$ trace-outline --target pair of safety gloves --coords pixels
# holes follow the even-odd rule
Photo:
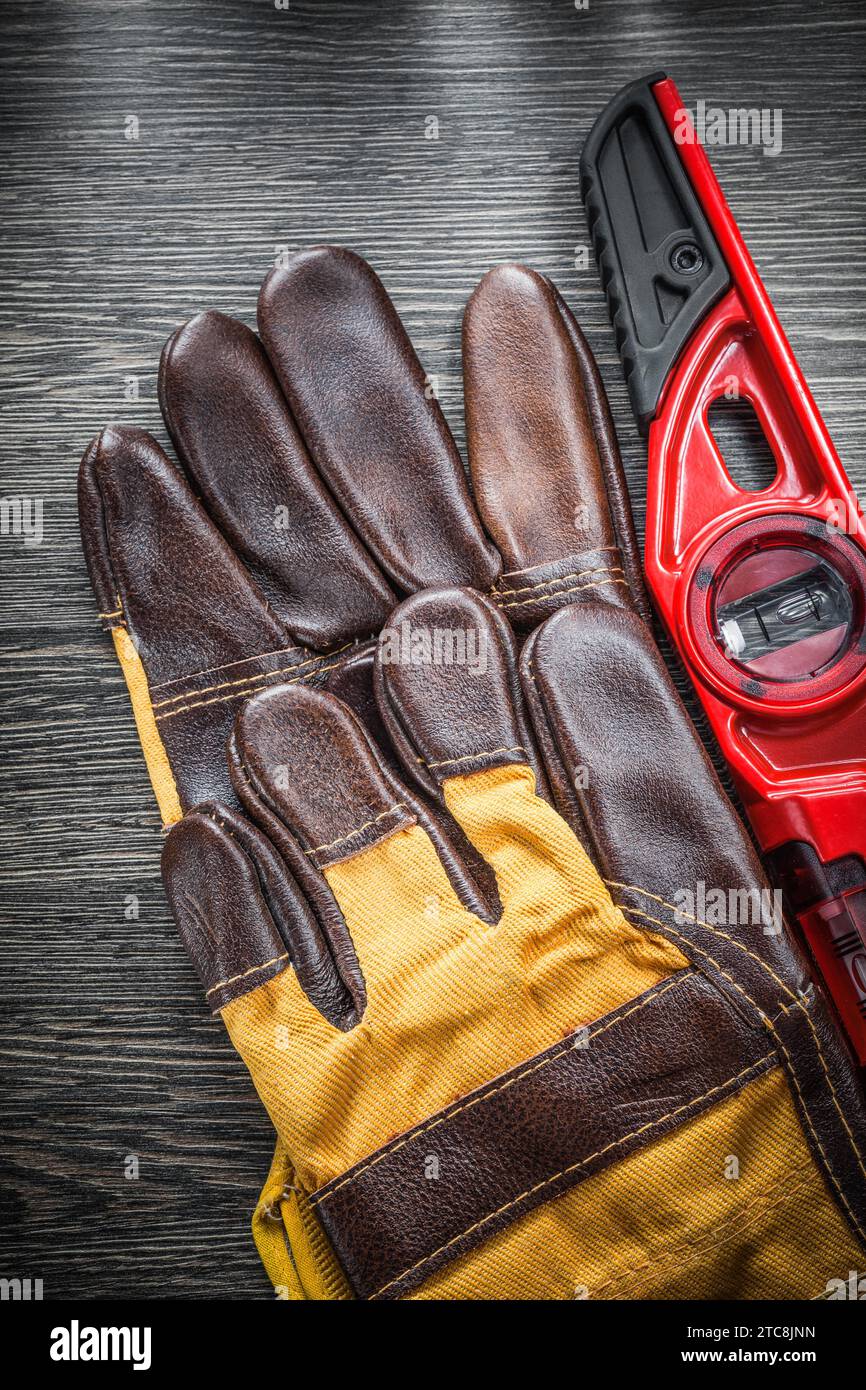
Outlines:
[[[326,247],[300,254],[264,281],[256,333],[220,313],[203,313],[171,336],[162,356],[158,395],[181,468],[143,431],[110,425],[86,449],[79,481],[84,547],[103,622],[113,635],[167,833],[163,855],[164,885],[185,944],[276,1127],[277,1149],[252,1226],[273,1286],[286,1298],[823,1298],[866,1259],[866,1124],[857,1074],[794,943],[767,915],[741,911],[769,889],[748,837],[717,779],[653,640],[617,443],[596,366],[570,310],[548,279],[517,264],[493,268],[470,297],[462,330],[470,485],[436,398],[380,280],[353,252]],[[734,915],[705,910],[721,897]]]

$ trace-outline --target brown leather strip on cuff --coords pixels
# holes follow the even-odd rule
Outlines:
[[[476,1247],[526,1213],[693,1117],[778,1062],[765,1032],[750,1028],[703,975],[689,968],[675,974],[621,1008],[463,1098],[378,1151],[315,1193],[310,1199],[357,1297],[364,1299],[396,1299],[416,1288],[435,1270]],[[437,1158],[437,1180],[428,1178],[430,1156]]]

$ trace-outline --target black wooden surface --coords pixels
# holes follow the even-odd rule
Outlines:
[[[640,518],[643,454],[627,406],[595,269],[574,266],[587,235],[575,179],[581,140],[601,106],[626,80],[663,66],[690,102],[782,108],[784,149],[776,159],[741,146],[717,149],[712,159],[855,484],[864,484],[864,294],[866,118],[862,101],[866,14],[861,1],[772,0],[765,4],[656,0],[521,0],[410,0],[387,3],[293,0],[285,11],[269,0],[71,0],[54,5],[8,3],[3,8],[4,185],[2,493],[44,499],[44,544],[27,549],[16,536],[0,536],[3,581],[2,948],[3,1204],[0,1275],[43,1278],[45,1297],[268,1297],[247,1224],[272,1149],[269,1125],[219,1023],[211,1021],[167,914],[158,876],[160,827],[110,642],[99,633],[78,541],[74,486],[79,453],[106,419],[125,419],[165,437],[156,402],[156,365],[163,338],[191,313],[210,305],[253,321],[256,288],[278,249],[334,240],[355,247],[379,269],[430,371],[439,374],[443,407],[462,440],[458,339],[461,306],[476,280],[494,261],[522,258],[555,278],[596,347],[611,394]],[[139,379],[139,400],[125,400],[129,376]],[[439,140],[424,138],[430,116],[439,119]],[[128,1155],[138,1156],[139,1177],[125,1177]],[[138,140],[125,138],[129,116],[139,118]]]

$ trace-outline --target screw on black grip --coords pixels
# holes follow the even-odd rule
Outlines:
[[[643,433],[655,414],[665,380],[690,335],[712,305],[731,284],[727,268],[680,159],[676,146],[651,89],[666,76],[658,72],[624,88],[606,107],[588,135],[581,158],[581,191],[634,413]]]

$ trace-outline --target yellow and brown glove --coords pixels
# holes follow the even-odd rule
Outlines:
[[[519,266],[497,267],[474,292],[464,323],[466,414],[474,503],[440,411],[389,301],[372,271],[352,253],[326,248],[303,254],[265,283],[259,306],[261,339],[224,315],[206,314],[173,335],[163,357],[159,394],[184,472],[143,432],[109,426],[84,454],[79,487],[83,540],[104,623],[113,631],[164,821],[179,824],[166,843],[170,898],[214,1009],[222,1011],[275,1121],[280,1142],[254,1226],[274,1283],[296,1296],[759,1296],[776,1292],[819,1297],[828,1279],[857,1267],[864,1227],[864,1110],[851,1065],[792,947],[782,938],[682,909],[683,894],[759,895],[767,886],[742,829],[714,779],[652,641],[616,443],[597,373],[573,320],[549,281]],[[411,598],[389,619],[394,600],[430,585],[471,584],[490,596],[445,589]],[[555,612],[525,643],[518,678],[512,626],[523,634]],[[374,636],[385,622],[374,698]]]
[[[298,686],[259,693],[238,712],[227,759],[242,814],[210,803],[188,814],[166,839],[164,883],[185,942],[274,1123],[278,1150],[254,1220],[254,1235],[275,1287],[292,1298],[814,1298],[862,1264],[866,1202],[863,1111],[849,1063],[785,937],[715,926],[675,906],[678,887],[702,881],[734,894],[766,886],[746,835],[718,783],[640,616],[601,600],[562,609],[535,632],[518,659],[510,628],[490,601],[466,589],[427,591],[403,602],[380,639],[376,686],[381,714],[405,767],[396,777],[354,714],[331,694]],[[409,780],[436,792],[494,876],[497,901],[484,913],[470,909],[461,875],[441,855],[410,807]],[[453,659],[454,650],[484,654],[470,666]]]

